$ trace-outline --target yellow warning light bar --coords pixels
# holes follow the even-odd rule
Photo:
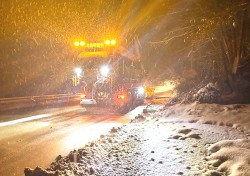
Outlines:
[[[80,41],[80,45],[83,46],[85,45],[85,42],[84,41]]]
[[[116,40],[112,39],[114,40],[111,40],[111,45],[115,45],[116,44]]]
[[[107,45],[115,45],[116,44],[116,40],[112,39],[113,40],[106,40],[105,43]]]
[[[105,40],[105,42],[95,43],[96,42],[92,43],[85,43],[85,41],[76,41],[74,42],[74,46],[79,47],[79,46],[84,47],[82,46],[89,48],[102,48],[106,45],[116,45],[116,40],[112,39],[113,40]]]
[[[80,46],[84,46],[85,44],[85,42],[83,41],[75,41],[74,44],[76,47]]]
[[[105,43],[106,45],[110,45],[110,40],[106,40]]]
[[[81,44],[77,41],[75,42],[74,43],[75,46],[79,46]]]
[[[86,46],[88,48],[103,48],[104,47],[104,43],[87,43]]]

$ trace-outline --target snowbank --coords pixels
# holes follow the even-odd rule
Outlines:
[[[220,126],[228,126],[245,132],[250,134],[250,105],[242,104],[225,105],[213,104],[201,104],[196,102],[191,104],[185,104],[167,105],[162,108],[162,110],[154,114],[153,113],[154,118],[158,118],[162,121],[174,121],[179,120],[184,121],[204,123],[208,124],[212,124]]]
[[[209,147],[208,149],[211,153],[211,154],[208,158],[210,162],[211,166],[218,167],[217,170],[226,172],[227,175],[232,176],[243,176],[250,175],[250,141],[249,139],[245,140],[240,139],[238,140],[229,140],[221,141]]]
[[[219,89],[215,84],[211,83],[208,84],[204,87],[199,90],[195,95],[194,93],[193,99],[196,101],[198,101],[202,103],[213,103],[218,102],[220,97],[220,93]]]

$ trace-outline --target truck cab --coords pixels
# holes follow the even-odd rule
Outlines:
[[[81,95],[81,99],[80,103],[83,107],[86,106],[103,106],[112,107],[116,109],[128,110],[140,104],[143,104],[145,96],[145,90],[144,90],[141,77],[143,73],[140,66],[141,62],[131,60],[120,53],[116,52],[116,40],[107,40],[103,42],[98,42],[84,43],[83,49],[81,54],[79,55],[86,74],[83,78],[88,85],[85,93]]]

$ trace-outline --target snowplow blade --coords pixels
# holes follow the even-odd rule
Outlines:
[[[92,99],[82,99],[80,102],[81,105],[84,106],[95,106],[97,104],[96,100]]]

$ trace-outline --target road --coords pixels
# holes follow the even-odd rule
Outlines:
[[[128,122],[132,118],[142,111],[142,107],[137,108],[122,117],[120,114],[110,112],[106,109],[98,108],[99,109],[93,108],[87,111],[79,106],[73,106],[69,107],[62,107],[38,110],[30,112],[29,111],[20,113],[6,113],[0,115],[1,120],[0,123],[0,176],[24,175],[23,171],[25,167],[29,167],[34,168],[39,165],[44,168],[49,167],[50,163],[59,155],[65,156],[74,149],[77,149],[83,146],[87,143],[96,139],[102,134],[108,133],[108,132],[112,127],[121,125]]]

